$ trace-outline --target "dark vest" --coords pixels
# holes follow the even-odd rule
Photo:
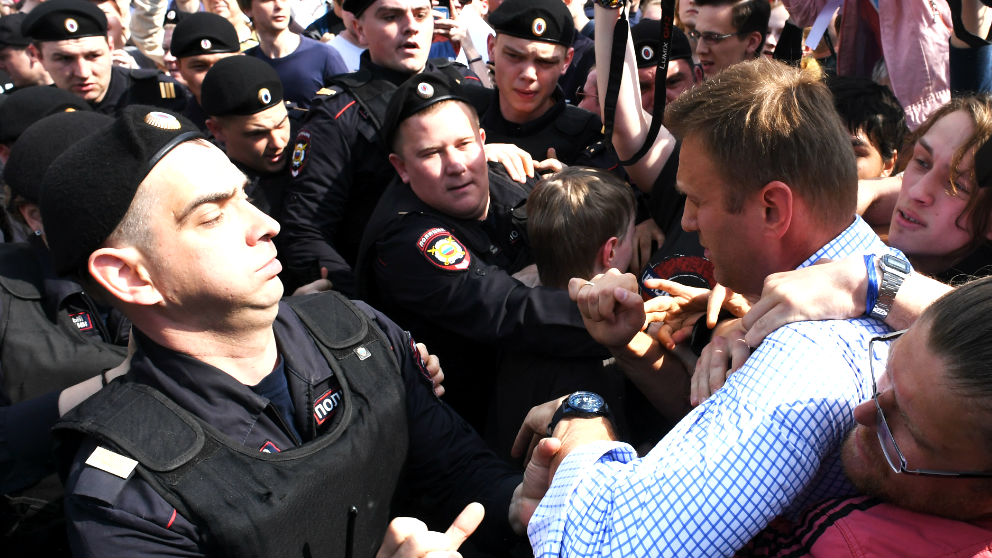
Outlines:
[[[19,402],[51,391],[68,387],[98,374],[121,363],[127,354],[126,347],[106,343],[80,332],[67,312],[59,310],[52,316],[46,310],[43,298],[44,286],[44,274],[37,256],[28,244],[0,244],[0,302],[2,309],[0,320],[0,360],[3,376],[3,392],[11,400],[2,403],[8,404]],[[91,320],[100,320],[94,311]]]
[[[363,312],[334,292],[289,300],[342,385],[343,413],[331,430],[302,446],[277,453],[261,453],[245,447],[183,409],[155,389],[124,379],[115,381],[64,418],[56,428],[89,434],[107,447],[140,461],[135,471],[184,516],[206,532],[212,554],[238,556],[374,556],[389,523],[391,500],[406,456],[408,443],[404,382],[387,338]],[[168,432],[172,442],[163,445],[163,432]],[[302,381],[288,374],[289,382]]]

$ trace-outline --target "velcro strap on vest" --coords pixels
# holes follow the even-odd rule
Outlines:
[[[359,310],[343,296],[334,291],[296,297],[291,297],[285,300],[317,339],[333,350],[339,350],[351,348],[366,338],[368,331],[367,321],[358,314]]]
[[[149,469],[160,472],[171,471],[188,462],[199,453],[204,444],[204,432],[191,416],[159,392],[147,386],[130,382],[115,381],[69,413],[55,426],[55,430],[73,430],[82,432],[104,442],[108,442]]]

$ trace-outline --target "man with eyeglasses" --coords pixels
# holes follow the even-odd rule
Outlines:
[[[811,509],[795,523],[782,520],[755,538],[743,554],[780,556],[802,547],[811,556],[986,556],[992,540],[992,453],[988,441],[989,414],[987,399],[992,389],[992,322],[987,318],[992,307],[992,279],[987,278],[967,283],[934,302],[910,328],[873,339],[870,344],[873,358],[871,397],[853,409],[855,424],[840,450],[846,475],[865,496],[827,501]]]
[[[767,30],[770,13],[770,6],[767,0],[698,0],[696,4],[699,10],[695,29],[689,31],[689,38],[696,40],[696,55],[702,67],[705,78],[710,79],[731,65],[756,57],[760,54]]]

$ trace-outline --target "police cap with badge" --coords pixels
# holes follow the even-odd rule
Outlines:
[[[123,219],[141,183],[155,165],[173,149],[182,143],[204,137],[198,128],[185,118],[151,106],[131,105],[124,108],[120,116],[108,125],[98,129],[70,147],[53,162],[46,173],[42,184],[41,207],[44,225],[56,272],[63,275],[84,269],[90,254],[102,245]],[[106,163],[95,164],[93,158],[97,157]]]
[[[249,56],[231,56],[218,61],[207,73],[203,81],[201,93],[201,105],[206,114],[212,116],[245,115],[255,114],[283,102],[283,86],[275,69],[267,63],[257,58]]]
[[[171,54],[177,58],[183,58],[198,55],[220,53],[236,53],[240,51],[240,44],[236,30],[230,22],[221,16],[208,12],[198,12],[184,16],[177,24],[173,32],[170,48]]]
[[[382,134],[387,152],[391,151],[397,131],[403,121],[435,104],[445,101],[452,100],[460,101],[471,107],[470,101],[466,98],[460,83],[456,83],[443,73],[434,71],[425,71],[412,77],[399,86],[393,95],[387,108],[383,122]]]
[[[657,20],[643,19],[631,28],[631,35],[634,45],[638,68],[654,67],[658,65],[664,42],[662,34],[661,26]],[[692,49],[685,33],[673,25],[669,59],[671,61],[682,59],[692,60]]]
[[[37,121],[49,115],[61,112],[82,111],[88,111],[92,110],[89,104],[84,100],[65,90],[54,87],[44,86],[33,86],[20,89],[8,95],[7,100],[0,108],[0,143],[12,144],[26,129]]]
[[[489,23],[497,33],[532,40],[564,45],[568,47],[572,46],[575,34],[574,23],[568,9],[561,0],[505,0],[489,17]]]
[[[86,0],[47,0],[31,10],[23,21],[21,32],[32,39],[39,42],[58,41],[97,36],[107,36],[108,24],[105,14],[93,3]]]
[[[8,47],[25,48],[30,44],[31,39],[23,34],[21,30],[23,22],[27,15],[24,13],[16,13],[0,18],[0,49]]]

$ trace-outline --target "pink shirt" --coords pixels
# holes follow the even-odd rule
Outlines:
[[[949,41],[952,28],[950,9],[945,0],[879,0],[877,12],[882,48],[893,91],[905,110],[908,126],[913,130],[925,121],[929,114],[950,100],[949,77]],[[867,75],[857,67],[857,53],[845,47],[845,42],[853,44],[862,10],[875,10],[860,0],[844,0],[838,49],[838,74],[843,75]],[[783,0],[794,22],[801,26],[811,26],[817,15],[829,0]]]

